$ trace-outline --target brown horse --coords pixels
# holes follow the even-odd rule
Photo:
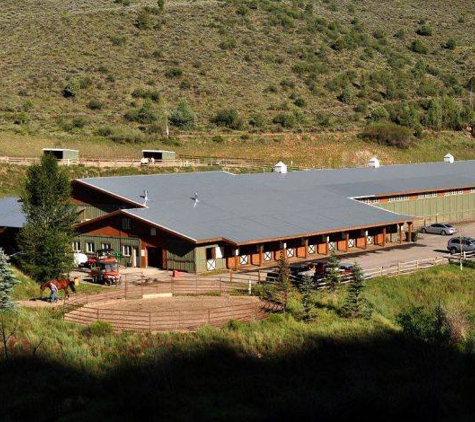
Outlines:
[[[46,288],[50,288],[50,285],[53,284],[57,287],[58,291],[63,290],[65,291],[65,299],[69,298],[68,288],[70,287],[73,292],[76,293],[76,289],[73,281],[72,281],[68,279],[54,279],[40,285],[40,289],[41,297],[43,296],[43,293]]]

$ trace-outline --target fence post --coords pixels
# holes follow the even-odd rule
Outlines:
[[[261,281],[261,273],[259,269],[258,271],[258,283],[262,282]]]
[[[195,284],[195,295],[198,295],[198,279],[196,275]]]
[[[99,321],[99,310],[97,307],[96,312],[96,321]]]
[[[416,260],[416,269],[419,269],[419,260]]]
[[[252,293],[252,283],[251,278],[249,278],[248,283],[248,294],[251,295]]]
[[[208,309],[208,324],[210,324],[210,315],[211,311],[212,310]]]
[[[128,287],[128,281],[126,278],[125,282],[124,295],[124,299],[127,299]]]
[[[152,329],[152,314],[150,310],[149,312],[149,330],[151,333]]]
[[[398,272],[396,273],[400,274],[401,268],[401,264],[402,263],[398,262],[398,271],[397,269]]]
[[[382,278],[383,274],[383,266],[381,266],[380,269],[380,275]]]
[[[220,277],[219,279],[219,293],[221,297],[222,294],[222,281]]]

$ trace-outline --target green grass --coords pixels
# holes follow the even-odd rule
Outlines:
[[[309,323],[300,322],[290,315],[273,315],[266,321],[250,324],[234,323],[223,329],[204,328],[196,333],[176,333],[155,335],[126,333],[108,335],[107,330],[91,330],[63,321],[59,309],[21,309],[18,314],[19,328],[12,345],[12,361],[0,364],[0,393],[4,399],[0,415],[14,420],[25,419],[47,420],[53,414],[61,420],[129,420],[133,418],[172,420],[263,420],[287,420],[291,418],[336,419],[364,416],[367,420],[378,419],[384,414],[396,419],[469,419],[475,409],[471,395],[474,387],[474,356],[468,340],[457,348],[443,350],[429,344],[419,344],[403,338],[394,320],[396,314],[412,305],[432,307],[440,302],[445,306],[459,306],[470,318],[474,313],[475,270],[446,266],[395,278],[381,278],[368,283],[368,296],[376,309],[372,320],[353,321],[340,317],[340,311],[345,295],[345,288],[333,293],[325,292],[319,297],[315,320]],[[41,345],[32,359],[32,349],[42,341]]]

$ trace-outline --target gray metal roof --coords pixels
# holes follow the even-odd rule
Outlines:
[[[7,197],[0,199],[0,227],[21,228],[26,224],[26,220],[24,215],[21,209],[21,203],[18,202],[18,198],[10,197]]]
[[[240,244],[263,239],[287,237],[341,230],[410,220],[414,217],[400,215],[356,201],[352,198],[379,195],[391,195],[422,191],[475,187],[475,161],[386,166],[376,168],[365,168],[301,171],[284,174],[268,173],[237,175],[221,172],[116,177],[84,179],[83,182],[141,205],[144,190],[148,191],[149,201],[146,208],[133,208],[125,212],[144,219],[194,240],[225,238]],[[199,203],[195,205],[193,198],[195,191],[198,195]]]

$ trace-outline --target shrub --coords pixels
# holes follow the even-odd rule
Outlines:
[[[422,25],[421,27],[417,29],[416,33],[419,35],[424,36],[432,36],[433,31],[432,30],[428,25]]]
[[[428,52],[428,47],[420,40],[416,40],[412,42],[410,47],[413,52],[420,54],[427,54]]]
[[[379,122],[379,121],[388,119],[390,117],[389,113],[385,107],[384,106],[380,106],[373,109],[367,119],[372,122]]]
[[[295,127],[295,126],[297,122],[296,116],[292,113],[281,113],[277,115],[273,118],[273,123],[279,124],[284,128],[290,129],[291,128]]]
[[[80,80],[79,85],[80,89],[86,89],[92,86],[93,82],[91,78],[89,76],[85,76],[87,77],[84,77]]]
[[[152,123],[158,120],[159,116],[158,112],[153,109],[151,100],[147,99],[141,107],[137,109],[133,109],[128,111],[125,116],[126,120],[137,122],[137,123],[148,124]]]
[[[115,46],[117,46],[124,45],[126,41],[126,37],[124,36],[116,36],[111,38],[111,43]]]
[[[223,137],[219,135],[216,135],[212,137],[212,141],[219,144],[224,142],[224,138]]]
[[[230,50],[236,48],[237,44],[236,40],[232,38],[230,39],[224,40],[220,42],[219,47],[223,50]]]
[[[149,99],[155,102],[156,102],[160,101],[161,95],[157,90],[149,89],[149,90],[141,88],[137,88],[139,89],[135,89],[132,93],[132,97],[137,98]]]
[[[86,119],[82,117],[77,117],[72,120],[72,127],[75,128],[83,128],[86,124]]]
[[[448,39],[444,46],[446,49],[451,50],[455,50],[455,49],[457,45],[456,41],[454,39],[450,38],[451,39]]]
[[[176,78],[182,76],[183,72],[180,68],[176,67],[170,69],[165,72],[165,76],[168,78]]]
[[[96,99],[93,99],[88,102],[87,107],[92,110],[98,110],[102,109],[103,105],[102,102]]]
[[[151,17],[149,13],[146,9],[142,9],[138,14],[134,24],[138,29],[143,30],[151,29],[153,25],[153,22]]]
[[[217,114],[210,121],[218,126],[226,127],[237,130],[243,128],[243,121],[239,115],[236,109],[225,109],[217,112]]]
[[[260,128],[265,126],[266,125],[266,121],[265,117],[261,114],[257,113],[253,114],[252,114],[249,120],[249,125],[256,128]]]
[[[21,110],[25,112],[29,112],[34,106],[34,104],[32,100],[28,99],[29,100],[26,100],[22,103]]]
[[[80,88],[80,87],[79,83],[75,80],[70,80],[63,89],[62,93],[65,98],[73,98],[77,96],[79,92]]]
[[[375,123],[367,126],[361,134],[363,138],[380,143],[385,145],[394,146],[398,148],[406,148],[410,145],[412,138],[412,131],[408,128],[389,122],[382,122],[380,123]]]
[[[84,331],[85,334],[89,336],[93,336],[102,337],[113,333],[113,327],[110,323],[102,321],[98,321],[91,323]]]
[[[165,0],[157,0],[157,5],[159,9],[159,10],[163,11],[165,7]]]
[[[194,112],[188,103],[186,99],[181,99],[178,105],[171,113],[169,119],[170,124],[179,128],[189,130],[194,129],[196,124],[196,116]]]

